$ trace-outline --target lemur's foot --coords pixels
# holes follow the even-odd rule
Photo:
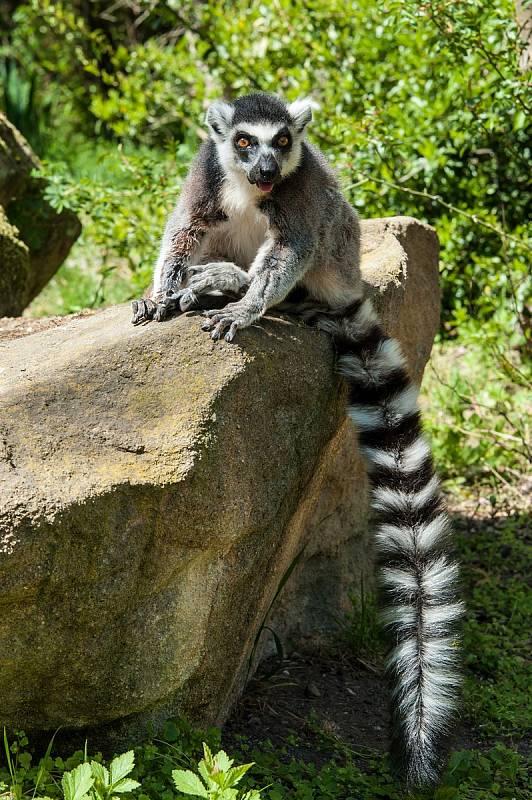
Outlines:
[[[199,294],[214,290],[225,292],[230,292],[237,295],[248,288],[250,281],[248,273],[244,270],[232,262],[209,262],[201,265],[195,265],[189,268],[187,275],[187,287]]]
[[[143,298],[141,299],[132,301],[132,317],[131,321],[133,325],[137,325],[148,322],[154,318],[157,310],[157,304],[149,298]]]
[[[207,319],[202,325],[202,330],[211,331],[211,339],[218,340],[223,337],[228,343],[232,341],[238,329],[244,328],[249,326],[259,317],[248,306],[241,302],[227,304],[222,310],[216,310],[204,311],[203,314]]]
[[[179,301],[180,311],[185,312],[191,310],[199,306],[199,298],[197,293],[191,288],[187,288],[181,291]]]
[[[187,273],[187,287],[181,292],[180,301],[180,307],[183,312],[201,306],[201,297],[213,292],[221,292],[227,295],[238,297],[248,288],[250,279],[247,273],[232,262],[207,262],[209,263],[191,266]]]

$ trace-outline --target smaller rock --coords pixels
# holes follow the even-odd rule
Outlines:
[[[58,213],[44,197],[45,181],[33,175],[33,170],[39,166],[39,161],[22,135],[0,111],[0,316],[17,316],[41,290],[61,265],[81,231],[81,225],[76,215],[67,208]]]
[[[30,259],[28,247],[20,238],[18,229],[10,223],[1,205],[0,206],[0,315],[2,309],[9,313],[13,310],[20,309],[20,298],[25,294],[30,272]]]
[[[317,686],[314,682],[309,682],[305,689],[305,695],[310,698],[318,698],[322,697],[321,692]]]

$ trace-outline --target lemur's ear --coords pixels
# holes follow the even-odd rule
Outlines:
[[[216,137],[223,137],[228,131],[231,125],[233,116],[233,107],[228,103],[221,100],[213,102],[208,108],[205,119],[206,123]]]
[[[293,121],[296,128],[301,134],[312,118],[312,110],[319,107],[317,103],[310,98],[302,98],[293,102],[288,105],[288,112]]]

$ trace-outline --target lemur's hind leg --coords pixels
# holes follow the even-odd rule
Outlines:
[[[213,292],[217,292],[237,298],[245,292],[249,285],[249,275],[242,269],[231,262],[209,262],[205,264],[191,266],[188,271],[186,287],[173,295],[179,303],[180,310],[185,311],[200,307],[201,303],[200,298]]]

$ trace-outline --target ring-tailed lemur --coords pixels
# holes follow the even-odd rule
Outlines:
[[[273,95],[253,94],[229,103],[219,101],[209,107],[206,119],[210,132],[190,170],[177,207],[167,223],[150,297],[133,302],[133,324],[166,318],[172,311],[196,308],[216,294],[237,298],[220,309],[205,311],[204,329],[231,342],[237,330],[251,325],[269,309],[286,301],[305,299],[296,307],[305,320],[331,334],[338,356],[338,369],[349,385],[348,414],[358,428],[360,448],[368,466],[385,605],[385,620],[394,638],[387,666],[392,679],[393,744],[404,763],[407,780],[415,785],[435,781],[441,762],[441,741],[452,719],[459,677],[455,628],[463,608],[456,598],[457,567],[445,553],[449,526],[427,441],[422,434],[416,387],[411,384],[399,343],[384,333],[369,299],[364,299],[359,266],[359,226],[356,214],[341,194],[336,178],[321,152],[304,140],[305,130],[312,116],[312,103],[304,100],[288,104]]]

